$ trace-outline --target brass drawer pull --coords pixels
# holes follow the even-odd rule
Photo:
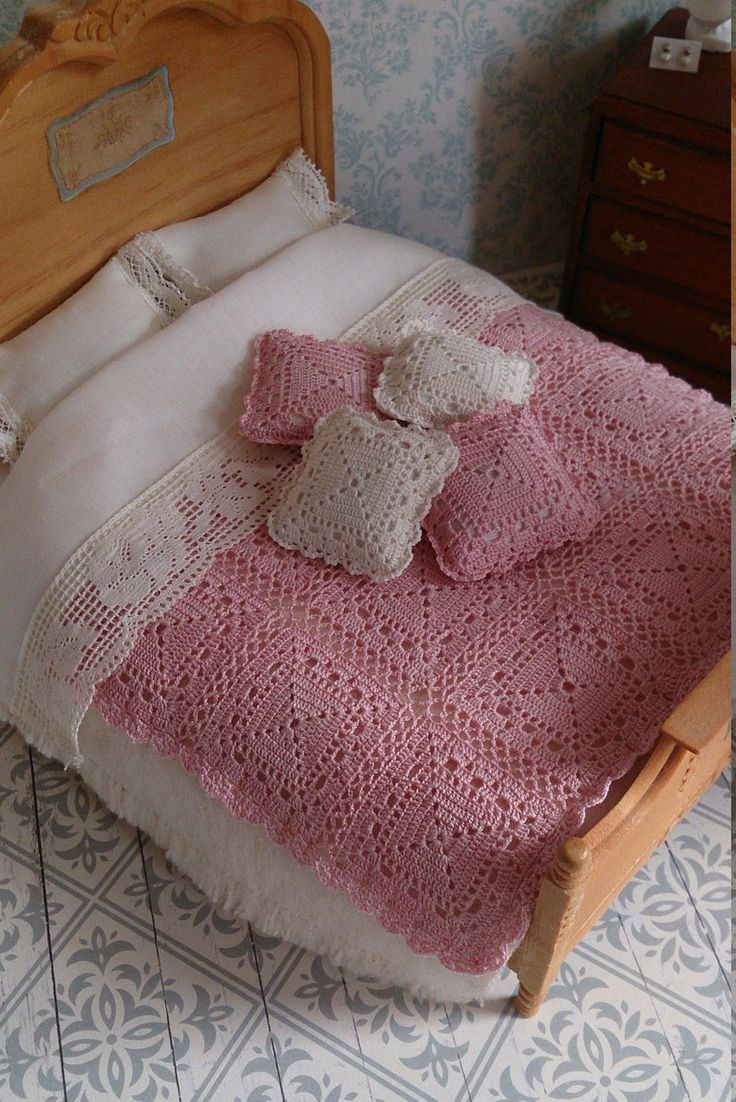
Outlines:
[[[628,319],[632,313],[632,309],[609,300],[599,299],[597,303],[597,308],[600,313],[611,322]]]
[[[633,156],[628,164],[628,168],[639,177],[640,184],[643,186],[651,182],[663,182],[666,178],[666,171],[664,168],[656,169],[650,161],[646,161],[643,165]]]
[[[731,327],[727,324],[713,322],[710,326],[710,331],[714,333],[718,337],[719,341],[724,342],[731,339]]]
[[[628,256],[647,251],[648,247],[648,242],[644,239],[637,241],[633,234],[629,233],[624,236],[617,228],[611,236],[611,241],[624,255]]]

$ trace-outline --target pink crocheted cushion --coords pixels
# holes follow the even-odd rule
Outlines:
[[[541,553],[587,537],[599,516],[597,506],[577,488],[553,447],[547,441],[537,418],[528,408],[504,401],[489,411],[480,412],[466,422],[455,424],[446,431],[460,450],[460,461],[423,523],[445,574],[459,581],[479,580],[492,573],[501,574]]]
[[[245,399],[245,410],[240,420],[240,428],[246,437],[259,443],[290,444],[306,443],[311,437],[318,418],[338,408],[349,407],[364,411],[376,411],[373,392],[383,365],[382,357],[370,352],[365,348],[293,333],[284,329],[267,332],[258,340],[251,388]]]

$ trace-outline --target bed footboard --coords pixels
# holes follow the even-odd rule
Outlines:
[[[527,1018],[538,1012],[564,958],[599,918],[610,903],[677,823],[715,780],[729,760],[729,740],[731,709],[729,652],[663,724],[661,736],[632,785],[610,812],[582,838],[567,838],[560,846],[552,866],[542,883],[530,929],[509,963],[520,979],[515,1005],[519,1014]]]

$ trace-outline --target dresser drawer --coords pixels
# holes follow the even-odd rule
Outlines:
[[[595,177],[598,182],[617,189],[727,224],[729,217],[730,185],[730,163],[728,157],[682,145],[642,132],[608,122],[603,125]]]
[[[725,374],[730,371],[730,331],[727,306],[715,314],[591,271],[579,271],[573,298],[572,319],[587,328],[632,340],[653,348],[660,348],[691,361],[710,367]]]
[[[679,223],[604,199],[591,197],[582,248],[585,254],[634,272],[657,277],[715,299],[726,301],[730,298],[730,244],[728,238],[702,232]]]

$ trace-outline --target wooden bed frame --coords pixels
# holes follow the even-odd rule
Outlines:
[[[26,15],[20,36],[0,49],[0,341],[8,338],[56,306],[91,276],[119,246],[138,232],[215,209],[258,184],[295,148],[301,144],[333,185],[332,101],[329,43],[317,16],[295,0],[74,0],[39,9]],[[674,825],[710,785],[727,763],[730,716],[730,656],[726,656],[670,717],[648,759],[621,799],[584,837],[566,839],[541,887],[531,928],[509,962],[521,980],[515,1007],[525,1016],[537,1012],[563,959]],[[140,77],[162,63],[167,66],[175,105],[176,138],[123,171],[62,203],[49,167],[46,132],[50,122],[66,117],[107,92]]]

